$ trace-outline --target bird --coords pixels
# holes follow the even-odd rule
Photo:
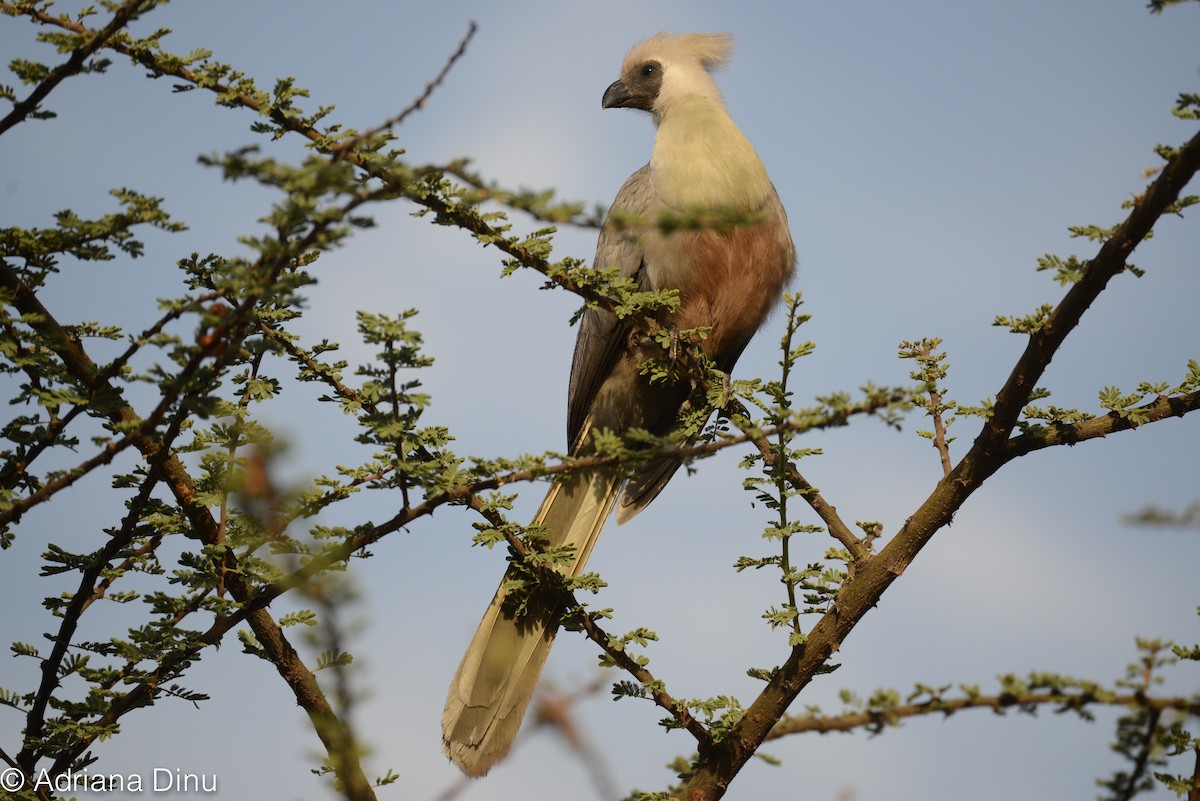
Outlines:
[[[643,290],[678,290],[677,310],[660,315],[659,322],[674,330],[709,328],[699,346],[714,366],[728,374],[748,343],[772,311],[793,273],[796,255],[784,208],[759,156],[731,118],[711,73],[729,62],[734,40],[726,32],[677,35],[662,32],[635,45],[624,58],[619,78],[604,91],[601,108],[637,109],[651,114],[657,129],[649,162],[624,181],[600,230],[593,267],[598,271],[615,268]],[[468,777],[484,776],[508,751],[518,731],[558,627],[559,601],[534,591],[520,616],[512,609],[502,581],[452,680],[442,720],[444,752]],[[619,435],[638,428],[663,437],[672,434],[690,392],[687,382],[651,383],[638,366],[664,350],[607,309],[589,306],[580,320],[568,387],[567,430],[571,456],[594,454],[592,434],[606,430]],[[612,465],[577,471],[551,486],[533,521],[547,533],[549,546],[574,545],[572,563],[556,568],[570,577],[580,574],[613,507],[618,523],[626,522],[656,498],[681,464],[677,459],[650,459],[631,475]],[[669,232],[652,224],[664,212],[718,211],[740,215],[746,224]],[[617,222],[631,218],[650,222],[633,235]],[[510,566],[505,582],[516,576]]]

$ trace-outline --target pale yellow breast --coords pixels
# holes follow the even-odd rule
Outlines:
[[[669,206],[679,210],[695,207],[728,208],[743,211],[754,211],[761,208],[770,195],[771,185],[766,170],[754,149],[719,103],[709,98],[698,97],[675,102],[660,122],[650,162],[651,180],[661,199]]]

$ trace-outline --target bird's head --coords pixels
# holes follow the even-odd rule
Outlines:
[[[603,95],[602,104],[604,108],[633,108],[648,111],[659,120],[677,100],[688,97],[706,97],[723,106],[721,94],[709,73],[727,63],[732,49],[732,36],[726,33],[675,35],[661,33],[638,44],[627,55],[622,66],[620,79],[609,86]]]

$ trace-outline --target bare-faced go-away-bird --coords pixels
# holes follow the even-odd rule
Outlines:
[[[645,290],[678,290],[680,303],[674,313],[659,315],[661,324],[680,330],[708,327],[700,347],[717,368],[728,373],[776,303],[793,270],[795,255],[784,208],[758,155],[730,117],[710,72],[727,63],[733,43],[729,34],[657,35],[634,47],[625,58],[619,78],[603,94],[602,107],[639,109],[651,113],[658,128],[649,163],[633,174],[619,190],[600,234],[594,265],[597,271],[614,268]],[[452,680],[442,721],[445,752],[468,776],[482,776],[510,749],[555,636],[560,605],[552,596],[534,594],[519,619],[507,605],[502,582]],[[687,381],[651,384],[638,365],[663,351],[605,309],[588,308],[581,321],[570,375],[567,426],[572,456],[593,453],[592,432],[641,429],[663,437],[671,433],[690,391]],[[614,505],[618,523],[628,521],[659,494],[681,463],[664,457],[644,464],[631,476],[612,466],[577,471],[551,487],[533,522],[544,527],[551,546],[574,545],[573,563],[559,569],[570,576],[580,574]],[[664,232],[652,224],[663,214],[711,210],[727,211],[748,222],[727,228]],[[648,222],[634,235],[612,224],[614,215]]]

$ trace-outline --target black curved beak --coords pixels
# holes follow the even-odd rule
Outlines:
[[[616,108],[627,107],[632,97],[632,95],[627,85],[623,81],[619,80],[611,84],[604,93],[602,100],[602,108]]]

